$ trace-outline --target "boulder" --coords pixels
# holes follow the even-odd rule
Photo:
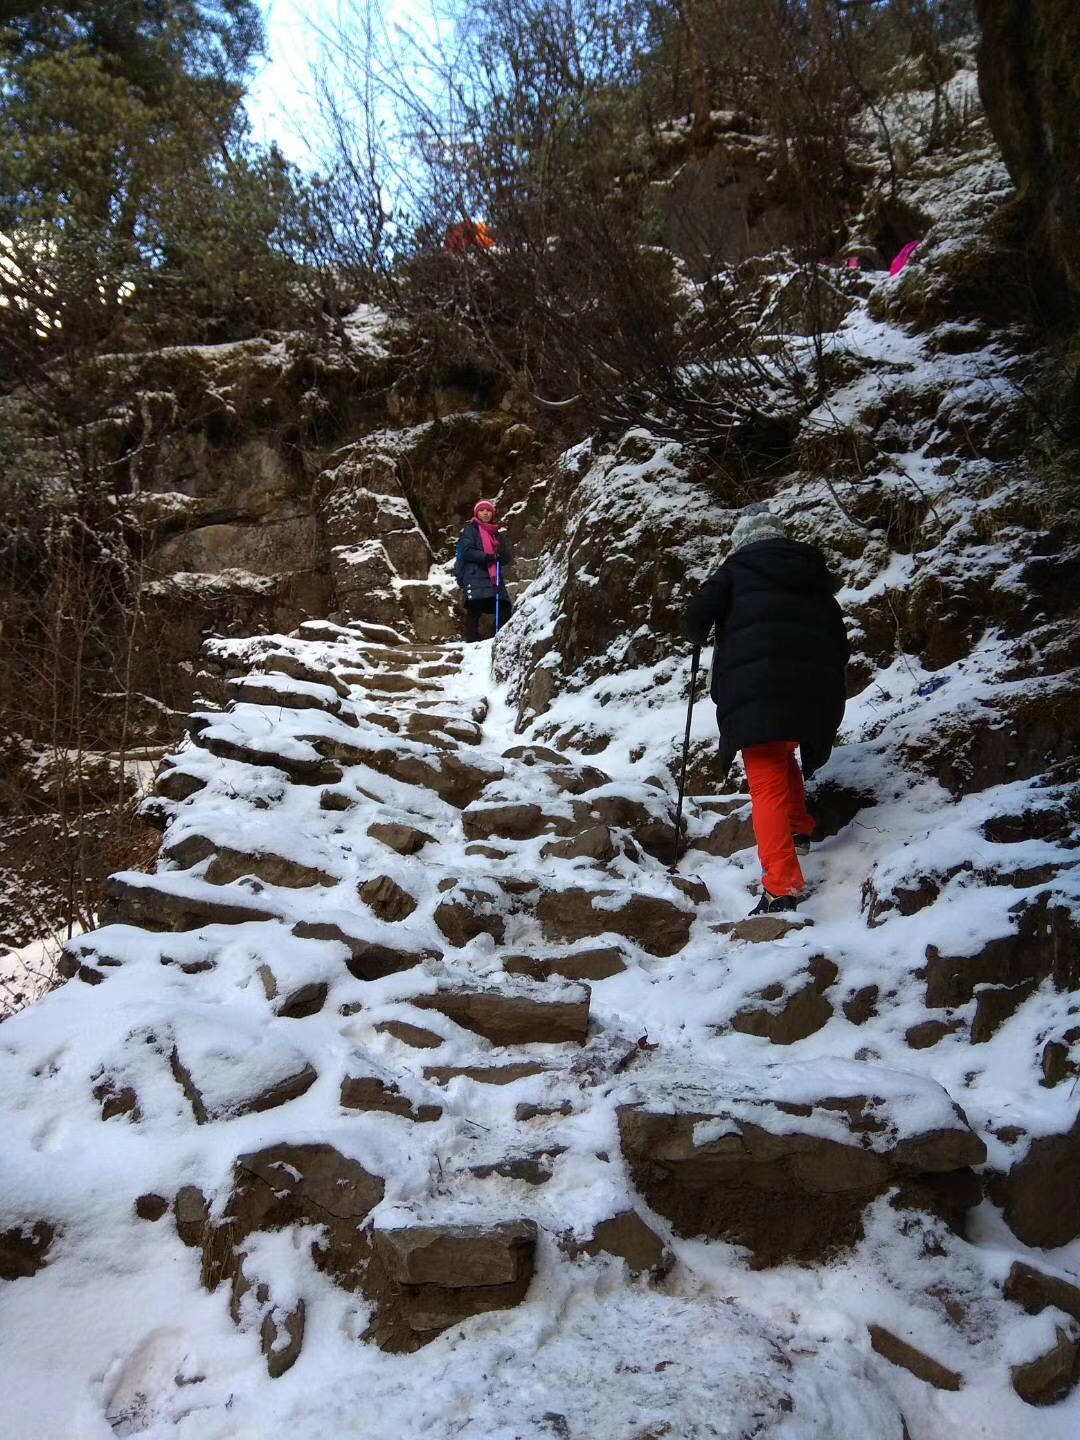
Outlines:
[[[1015,1235],[1026,1244],[1035,1248],[1056,1249],[1080,1236],[1080,1122],[1079,1118],[1067,1133],[1040,1137],[1031,1141],[1024,1156],[1014,1164],[1007,1174],[992,1177],[989,1188],[992,1197],[1002,1208],[1006,1222]]]

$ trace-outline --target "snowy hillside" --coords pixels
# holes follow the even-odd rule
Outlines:
[[[1024,337],[992,330],[959,303],[959,268],[983,263],[980,225],[1006,188],[1001,165],[977,153],[920,197],[933,228],[899,276],[830,273],[829,396],[797,429],[789,469],[762,484],[773,510],[837,570],[854,653],[841,740],[809,793],[818,824],[798,918],[747,920],[760,879],[741,774],[715,775],[715,721],[699,684],[683,830],[676,848],[676,792],[690,665],[680,626],[686,599],[723,556],[749,483],[643,427],[568,451],[530,486],[516,472],[505,509],[534,571],[498,641],[465,647],[444,640],[449,588],[378,431],[334,470],[343,514],[378,555],[378,614],[205,645],[200,707],[144,809],[164,836],[156,862],[112,877],[101,927],[68,943],[64,984],[0,1025],[0,1313],[5,1440],[422,1440],[954,1440],[1074,1440],[1080,1425],[1080,872],[1078,864],[1075,547],[1030,473]],[[387,622],[404,609],[378,517],[388,495],[414,616],[429,616],[432,644]],[[445,540],[459,504],[426,472]],[[789,281],[762,274],[763,314]],[[350,616],[371,598],[350,579]],[[363,545],[336,555],[349,575]]]

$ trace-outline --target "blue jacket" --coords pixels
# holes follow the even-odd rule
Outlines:
[[[467,601],[494,598],[497,589],[488,572],[488,566],[491,558],[485,553],[478,524],[475,520],[471,520],[465,525],[458,543],[455,575]],[[500,537],[499,561],[504,570],[513,563],[512,551],[504,532]],[[504,583],[500,588],[500,594],[509,599]]]

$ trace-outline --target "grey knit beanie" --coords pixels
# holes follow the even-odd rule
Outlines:
[[[770,513],[766,506],[752,506],[742,514],[736,523],[731,536],[731,547],[733,552],[745,546],[759,541],[788,538],[782,522]]]

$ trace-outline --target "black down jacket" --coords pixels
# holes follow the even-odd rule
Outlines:
[[[489,574],[488,567],[491,558],[484,551],[480,530],[475,520],[471,520],[465,525],[458,543],[457,554],[456,576],[466,601],[492,599],[496,593],[496,587]],[[513,564],[513,553],[505,533],[500,535],[499,561],[504,570]],[[504,583],[500,593],[508,599],[508,593]]]
[[[686,620],[687,635],[694,645],[703,646],[715,625],[712,696],[716,703],[721,763],[726,773],[738,751],[749,745],[788,740],[799,741],[803,771],[808,777],[827,760],[846,707],[845,673],[849,649],[840,608],[833,594],[838,587],[817,547],[780,537],[753,542],[736,550],[690,600]]]

